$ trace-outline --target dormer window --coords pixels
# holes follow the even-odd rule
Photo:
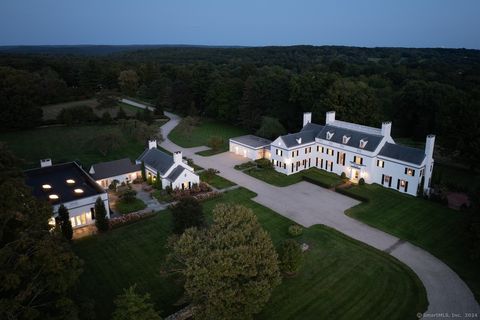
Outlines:
[[[349,141],[351,137],[349,136],[344,135],[342,139],[343,144],[347,144]]]
[[[363,149],[364,149],[368,142],[369,141],[361,139],[360,142],[359,147]]]
[[[296,142],[299,144],[303,143],[302,142],[302,138],[301,137],[297,139],[296,138]]]
[[[326,138],[327,140],[331,140],[332,136],[333,138],[334,132],[330,132],[329,130],[326,134]]]

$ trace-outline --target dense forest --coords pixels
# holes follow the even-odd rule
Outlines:
[[[418,49],[396,48],[318,47],[309,46],[232,48],[198,47],[168,47],[107,50],[98,50],[103,53],[88,55],[83,47],[81,54],[71,54],[76,51],[69,47],[69,55],[56,48],[50,53],[46,50],[24,54],[6,51],[0,54],[0,120],[2,130],[14,130],[28,128],[42,124],[41,105],[92,97],[102,91],[112,91],[150,101],[160,109],[169,109],[180,114],[213,118],[256,131],[265,116],[278,119],[289,133],[299,129],[302,111],[313,111],[313,121],[322,122],[326,110],[336,110],[339,119],[379,127],[381,120],[393,120],[393,137],[409,138],[414,141],[423,141],[427,133],[435,133],[443,150],[443,155],[470,165],[480,158],[480,51],[461,49]]]

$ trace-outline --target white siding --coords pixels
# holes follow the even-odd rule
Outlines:
[[[264,149],[262,148],[256,149],[248,147],[244,145],[239,144],[233,141],[229,141],[229,151],[247,158],[253,160],[255,160],[260,159],[264,157]]]

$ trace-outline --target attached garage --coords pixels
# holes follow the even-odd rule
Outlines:
[[[249,159],[254,160],[265,158],[270,159],[270,145],[272,141],[257,136],[251,135],[247,135],[229,139],[229,151],[242,156]]]

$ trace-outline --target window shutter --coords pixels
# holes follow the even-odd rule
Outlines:
[[[382,186],[384,183],[384,174],[382,174]]]
[[[354,163],[356,163],[356,160],[357,156],[354,156]]]
[[[415,170],[412,170],[412,176],[415,176]]]
[[[361,158],[361,165],[363,165],[363,158]]]
[[[399,190],[400,184],[400,179],[397,179],[397,190]]]
[[[407,168],[405,168],[405,172],[403,173],[407,174]]]
[[[408,188],[408,181],[406,181],[405,184],[405,190],[403,191],[407,192]]]
[[[345,153],[343,157],[343,161],[342,165],[344,166],[345,165],[345,161],[346,155]]]
[[[389,187],[391,187],[391,184],[393,179],[391,176],[389,182]]]
[[[336,159],[338,165],[339,163],[339,154],[337,151],[337,161]]]

